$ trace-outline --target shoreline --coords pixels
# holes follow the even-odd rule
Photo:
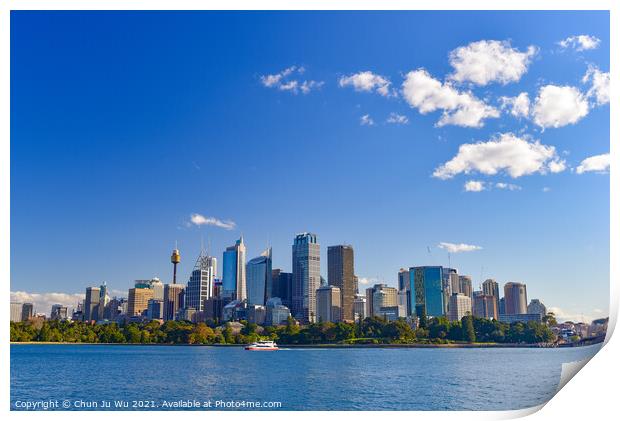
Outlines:
[[[384,348],[480,348],[531,348],[542,349],[575,348],[596,345],[604,341],[579,346],[569,345],[555,345],[549,344],[545,345],[533,344],[480,343],[460,343],[438,344],[426,344],[422,343],[414,344],[287,344],[279,345],[280,349],[351,349],[355,348],[360,349],[367,348],[371,349]],[[159,344],[123,343],[104,343],[42,342],[34,341],[32,342],[10,342],[10,345],[96,345],[100,346],[104,345],[119,346],[173,346],[196,347],[242,347],[248,344],[167,344],[163,343]]]

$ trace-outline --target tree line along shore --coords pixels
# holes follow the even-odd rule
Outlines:
[[[516,322],[511,324],[466,315],[459,321],[449,321],[444,316],[421,321],[415,329],[403,319],[388,321],[374,316],[355,323],[336,322],[322,322],[301,326],[291,318],[282,326],[260,326],[246,321],[225,323],[219,326],[213,320],[197,323],[185,321],[148,322],[119,324],[114,322],[102,324],[92,324],[81,322],[35,320],[10,323],[10,339],[12,343],[28,342],[57,343],[116,344],[186,344],[190,345],[247,344],[263,339],[273,340],[282,345],[368,345],[372,346],[391,345],[436,345],[465,344],[543,345],[553,345],[557,339],[547,323],[530,322],[526,323]]]

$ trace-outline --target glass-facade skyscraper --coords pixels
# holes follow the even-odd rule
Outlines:
[[[434,317],[438,317],[444,315],[444,294],[442,286],[443,274],[443,268],[440,266],[424,266],[420,267],[413,267],[409,269],[410,277],[411,303],[412,311],[415,309],[415,314],[419,317],[427,316]]]
[[[185,290],[185,307],[189,307],[193,308],[197,311],[204,311],[204,303],[213,296],[213,285],[217,271],[217,259],[206,254],[203,249],[200,254],[197,260]]]
[[[222,288],[221,296],[237,300],[242,301],[247,299],[246,280],[246,267],[245,260],[246,250],[242,236],[233,246],[227,247],[223,255],[223,265]]]
[[[258,257],[251,259],[247,264],[246,269],[247,291],[247,299],[248,305],[264,305],[270,297],[272,289],[272,252],[270,247]]]
[[[319,287],[321,278],[320,271],[320,246],[318,243],[316,234],[306,232],[296,235],[292,249],[293,297],[293,315],[296,319],[306,323],[316,321],[316,291]]]

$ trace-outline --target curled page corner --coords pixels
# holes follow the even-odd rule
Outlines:
[[[556,393],[560,391],[585,365],[591,360],[594,355],[586,358],[578,361],[563,363],[561,372],[560,381],[557,388]]]

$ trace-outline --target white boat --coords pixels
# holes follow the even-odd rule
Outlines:
[[[275,351],[279,349],[277,345],[274,341],[268,341],[262,340],[252,343],[245,347],[245,350],[256,351]]]

